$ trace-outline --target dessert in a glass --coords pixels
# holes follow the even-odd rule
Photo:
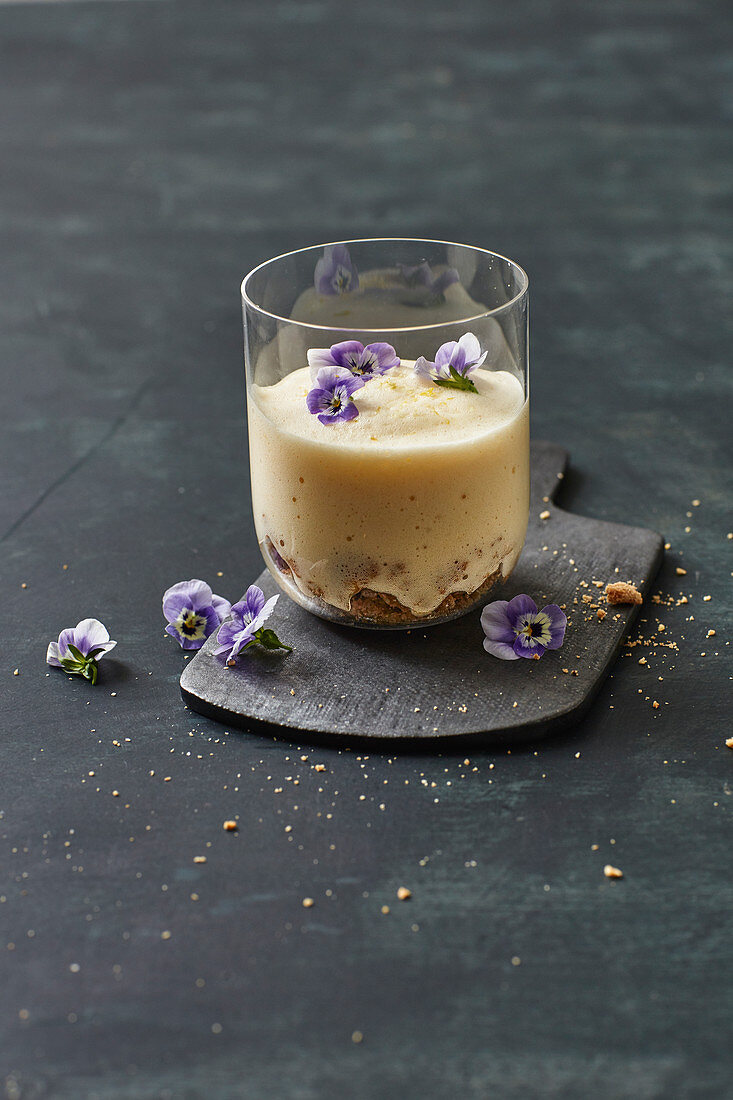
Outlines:
[[[528,279],[514,262],[479,248],[435,241],[384,239],[340,243],[299,250],[263,263],[242,283],[252,498],[257,537],[268,567],[285,593],[313,613],[339,623],[375,628],[405,628],[442,622],[471,610],[515,567],[525,538],[529,503],[529,432],[527,358]]]

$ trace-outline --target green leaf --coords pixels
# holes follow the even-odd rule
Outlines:
[[[441,378],[433,379],[436,385],[447,388],[452,388],[469,392],[478,393],[476,386],[470,378],[461,374],[451,365],[449,369],[451,377],[448,379]]]
[[[79,650],[70,646],[69,649],[75,651],[80,657],[65,658],[60,660],[61,667],[70,674],[75,675],[80,675],[89,680],[93,686],[97,681],[98,669],[96,661],[92,658],[86,658],[79,654]]]
[[[98,666],[94,660],[87,661],[87,663],[83,671],[83,676],[89,680],[92,685],[97,684]]]
[[[61,667],[68,672],[73,674],[77,674],[82,672],[85,664],[72,658],[62,658],[60,662]]]
[[[82,664],[86,662],[86,658],[77,647],[72,644],[68,644],[68,649],[72,654],[77,661]]]
[[[280,641],[274,631],[268,628],[262,628],[254,634],[256,641],[266,649],[284,649],[291,652],[293,648],[285,644]]]

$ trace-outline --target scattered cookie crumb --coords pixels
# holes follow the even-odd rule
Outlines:
[[[360,1044],[363,1040],[363,1034],[360,1030],[355,1030],[352,1034],[351,1038],[353,1043]]]
[[[207,862],[207,856],[193,856],[193,862],[197,864],[202,864]]]
[[[655,699],[652,703],[652,707],[655,709],[658,709],[660,705],[658,701],[656,700]]]
[[[675,571],[677,576],[684,576],[687,574],[687,570],[681,567],[677,567]]]
[[[305,908],[309,908],[313,907],[315,903],[313,898],[309,897],[304,897],[302,900],[302,906]]]
[[[13,675],[15,676],[19,676],[20,674],[20,672],[19,668],[15,668],[13,671]]]
[[[397,889],[397,895],[398,899],[403,901],[408,900],[411,896],[411,892],[409,888],[402,886]]]
[[[600,622],[605,618],[607,614],[606,610],[602,608],[598,608],[597,613],[597,618]]]
[[[169,940],[170,939],[172,934],[169,930],[166,930],[161,933],[161,939],[165,940]]]
[[[634,605],[643,603],[643,598],[641,594],[634,585],[626,582],[614,582],[606,586],[605,591],[608,603],[612,605],[618,605],[629,604]]]
[[[314,766],[314,770],[317,772],[326,772],[326,765],[321,763]]]
[[[390,907],[386,904],[381,907],[381,913],[384,915],[388,915],[390,912]]]
[[[727,738],[725,743],[726,745],[729,749],[733,749],[733,737],[729,737],[731,738]]]
[[[539,514],[539,518],[542,520],[546,520],[550,518],[550,514],[551,514],[549,510],[545,510]]]
[[[606,877],[614,879],[619,879],[623,877],[623,872],[618,868],[612,865],[608,864],[604,866],[603,872]]]
[[[223,821],[223,829],[226,831],[235,831],[238,829],[238,825],[236,821],[231,819]]]

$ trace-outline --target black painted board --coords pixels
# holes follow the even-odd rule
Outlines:
[[[504,662],[484,652],[479,609],[442,625],[400,632],[367,630],[338,626],[317,618],[283,595],[272,622],[280,637],[294,648],[292,653],[247,651],[233,669],[214,655],[216,639],[212,636],[184,669],[180,683],[187,706],[212,718],[261,733],[281,729],[314,735],[394,739],[435,739],[484,734],[519,739],[547,734],[579,718],[591,703],[620,648],[639,606],[606,607],[603,586],[614,580],[630,580],[645,594],[664,555],[662,538],[652,531],[573,515],[553,504],[567,466],[568,452],[550,442],[532,443],[530,519],[525,547],[514,573],[491,597],[508,599],[522,591],[532,596],[540,607],[553,601],[565,607],[569,622],[564,646],[536,661]],[[279,589],[266,570],[255,581],[269,597]],[[604,619],[598,619],[597,608],[608,610]]]

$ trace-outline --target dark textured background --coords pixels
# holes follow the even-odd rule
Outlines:
[[[483,2],[148,2],[0,7],[0,367],[2,383],[2,718],[0,746],[0,1087],[9,1099],[452,1097],[658,1099],[731,1096],[731,958],[730,707],[730,402],[733,138],[731,9],[714,1]],[[589,715],[569,736],[520,751],[383,755],[290,746],[227,730],[183,710],[177,685],[184,657],[162,630],[160,593],[174,581],[199,575],[233,599],[261,569],[248,508],[238,284],[245,271],[276,252],[325,240],[372,235],[438,236],[490,247],[520,261],[532,277],[533,431],[568,447],[574,467],[562,503],[579,513],[661,530],[672,544],[656,590],[690,604],[645,609],[641,629],[655,643],[622,659]],[[94,689],[44,665],[46,642],[85,615],[100,616],[119,643]],[[603,878],[606,861],[625,870],[621,882]]]

